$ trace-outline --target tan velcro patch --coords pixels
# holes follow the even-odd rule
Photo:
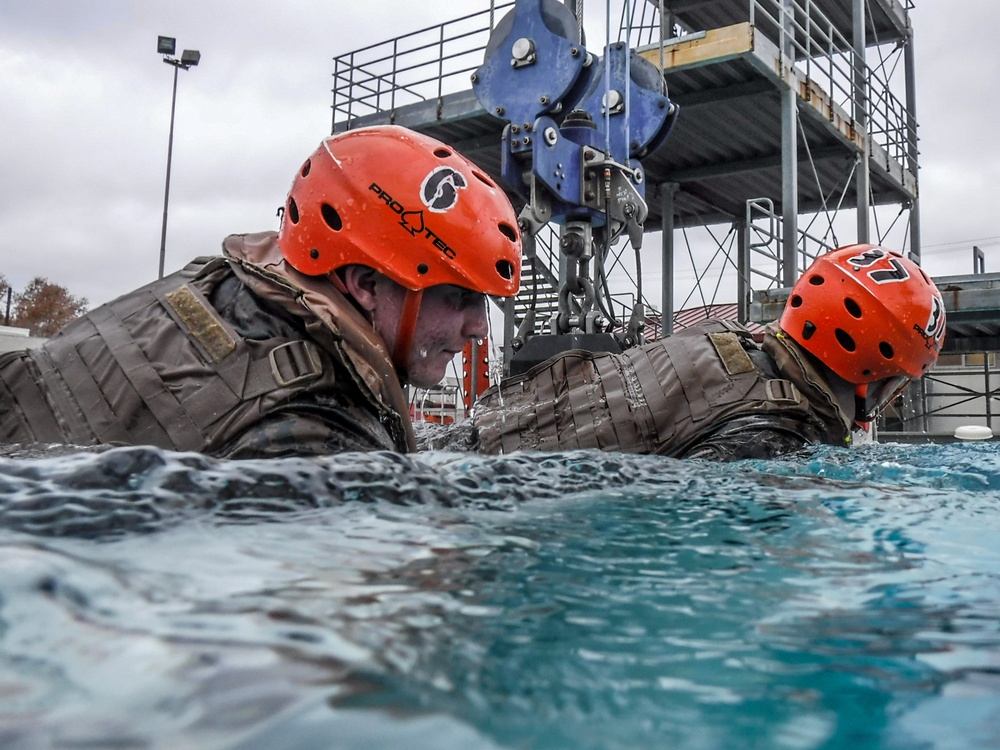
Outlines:
[[[755,368],[749,356],[743,347],[738,337],[733,332],[715,332],[708,335],[728,374],[733,375],[755,371]]]
[[[165,295],[166,300],[194,338],[202,345],[214,362],[219,362],[236,348],[236,342],[208,307],[186,284],[178,289]]]

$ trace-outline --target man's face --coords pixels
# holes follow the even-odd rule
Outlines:
[[[485,295],[452,285],[438,285],[426,289],[423,294],[412,344],[406,361],[407,381],[416,387],[427,388],[437,385],[443,378],[449,364],[469,340],[486,338],[488,331],[488,325]],[[390,282],[395,288],[395,293],[387,293],[380,298],[380,303],[373,312],[373,324],[386,343],[390,352],[394,350],[405,293],[402,287]]]

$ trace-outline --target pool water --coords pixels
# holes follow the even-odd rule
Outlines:
[[[1000,447],[993,443],[941,445],[867,445],[852,451],[822,447],[786,459],[725,464],[583,452],[484,457],[455,453],[341,455],[327,459],[230,462],[140,448],[81,453],[36,451],[0,459],[0,744],[2,748],[512,748],[1000,748]]]

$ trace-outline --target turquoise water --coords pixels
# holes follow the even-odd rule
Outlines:
[[[1000,748],[1000,447],[989,444],[929,446],[872,445],[851,451],[823,447],[787,460],[721,464],[585,452],[495,457],[430,452],[413,459],[381,454],[339,456],[319,461],[227,462],[145,449],[0,459],[0,744],[1,748],[387,748]]]

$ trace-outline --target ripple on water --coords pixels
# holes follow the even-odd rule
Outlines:
[[[1000,651],[1000,450],[981,444],[945,446],[869,445],[854,451],[821,448],[781,460],[725,464],[583,452],[486,457],[438,451],[414,456],[359,454],[316,459],[231,462],[137,447],[95,452],[6,454],[0,465],[0,737],[5,746],[314,747],[318,737],[338,737],[351,747],[384,738],[386,746],[586,748],[685,747],[913,747],[923,740],[956,747],[988,747],[1000,703],[995,677]],[[933,729],[930,717],[948,718],[948,735]]]

